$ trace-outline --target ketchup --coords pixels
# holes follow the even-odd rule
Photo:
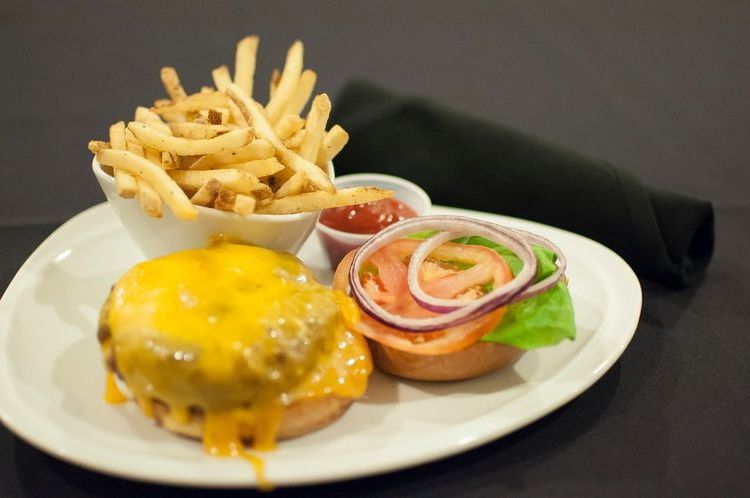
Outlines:
[[[412,208],[401,201],[391,198],[387,198],[367,203],[326,209],[322,212],[319,220],[322,224],[339,231],[358,234],[373,234],[392,224],[404,219],[416,217],[417,213]]]

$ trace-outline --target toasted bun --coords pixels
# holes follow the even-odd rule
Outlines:
[[[512,365],[522,356],[525,351],[511,346],[486,342],[478,342],[462,350],[451,353],[439,355],[419,355],[395,349],[376,342],[372,340],[368,340],[375,364],[382,370],[390,374],[409,379],[431,381],[449,381],[467,379],[475,377]]]
[[[285,409],[277,437],[281,439],[294,438],[321,429],[343,416],[354,400],[333,396],[324,397],[308,400],[297,401]],[[154,405],[154,417],[160,425],[172,432],[192,438],[199,439],[203,438],[203,414],[193,412],[188,422],[177,421],[170,413],[166,404],[157,401]],[[249,431],[241,434],[242,439],[252,439],[253,434]],[[247,429],[246,425],[239,427]]]

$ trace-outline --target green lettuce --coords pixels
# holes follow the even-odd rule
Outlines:
[[[573,340],[576,335],[574,314],[571,298],[566,284],[560,281],[551,289],[537,296],[509,305],[506,313],[496,328],[483,337],[481,341],[499,343],[513,346],[523,349],[532,349],[555,345],[565,339]],[[494,250],[503,257],[514,275],[522,269],[523,263],[515,254],[503,246],[482,237],[474,236],[461,238],[453,241],[459,243],[484,246]],[[535,281],[541,281],[556,270],[556,255],[551,251],[541,246],[532,246],[538,265]],[[411,238],[423,239],[430,236],[435,232],[427,231],[411,235]]]

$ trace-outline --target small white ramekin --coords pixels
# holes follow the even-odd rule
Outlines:
[[[427,215],[431,207],[431,201],[428,195],[422,188],[410,181],[391,175],[371,173],[362,173],[341,176],[335,179],[336,188],[363,186],[374,186],[393,191],[393,197],[403,202],[413,209],[420,216]],[[362,246],[373,234],[355,234],[334,229],[318,222],[316,226],[317,233],[329,259],[332,269],[336,268],[341,260],[348,252]]]
[[[154,258],[180,250],[206,247],[215,236],[225,236],[231,240],[296,254],[314,229],[320,212],[309,212],[286,215],[253,214],[246,216],[205,207],[198,206],[199,214],[194,220],[184,220],[175,217],[168,207],[164,206],[162,218],[149,217],[143,212],[137,199],[124,199],[117,194],[113,177],[104,172],[95,157],[92,163],[93,172],[107,199],[133,240],[147,258]]]

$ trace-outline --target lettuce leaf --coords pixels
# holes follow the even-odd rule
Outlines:
[[[499,343],[513,346],[523,349],[532,349],[555,345],[566,339],[573,340],[576,336],[574,312],[570,295],[566,284],[561,281],[553,288],[532,298],[509,305],[506,313],[496,328],[483,337],[481,341]],[[459,243],[484,246],[494,250],[504,258],[515,276],[522,269],[523,263],[515,254],[505,247],[483,237],[474,236],[461,238],[453,241]],[[551,250],[538,246],[532,246],[539,265],[535,281],[541,280],[556,270],[556,256]],[[410,238],[425,239],[436,232],[426,231],[411,235]]]

